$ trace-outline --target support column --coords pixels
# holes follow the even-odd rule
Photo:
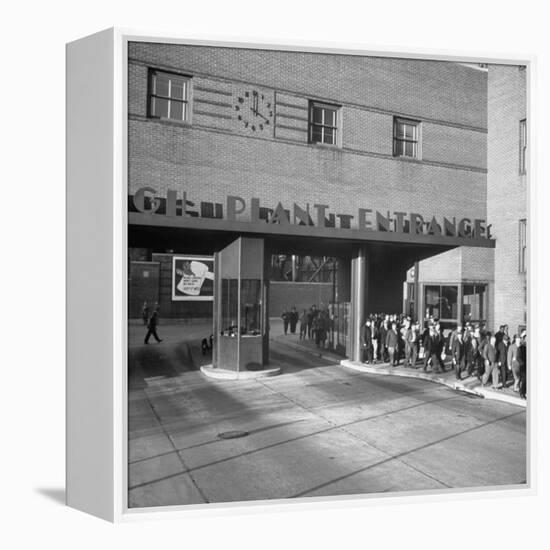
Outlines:
[[[351,262],[351,324],[350,339],[351,349],[350,357],[352,361],[362,361],[361,332],[365,317],[365,308],[367,285],[367,248],[365,244],[358,248],[356,253]]]
[[[423,316],[421,308],[421,302],[420,289],[421,289],[419,281],[419,263],[417,260],[414,264],[414,287],[415,309],[415,315],[416,317],[415,321],[421,322],[423,328],[423,324],[422,322]]]

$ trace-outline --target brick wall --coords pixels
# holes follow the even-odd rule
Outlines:
[[[159,299],[160,267],[158,263],[145,261],[132,261],[130,264],[129,274],[128,303],[128,317],[131,319],[137,319],[142,317],[144,302],[147,302],[150,315]]]
[[[332,283],[300,283],[278,282],[271,282],[269,294],[270,314],[271,317],[279,317],[285,307],[289,310],[294,306],[301,315],[302,309],[309,309],[314,303],[318,308],[322,305],[327,306],[332,301],[333,289]]]
[[[494,314],[496,324],[508,324],[512,332],[525,323],[526,307],[526,275],[519,273],[519,220],[527,217],[527,185],[526,176],[519,174],[519,122],[526,117],[526,71],[516,66],[489,65],[488,116],[489,125],[488,144],[488,216],[492,225],[492,233],[496,239],[495,262],[495,291]]]
[[[486,185],[486,74],[460,65],[441,62],[219,48],[132,43],[129,52],[129,129],[130,193],[143,186],[152,186],[162,193],[168,188],[185,190],[196,199],[223,203],[227,194],[259,197],[266,206],[274,207],[279,200],[286,203],[321,202],[342,213],[354,213],[358,206],[386,211],[406,208],[426,216],[436,213],[449,216],[485,217]],[[147,119],[147,76],[149,67],[160,67],[193,76],[193,112],[191,124],[180,124]],[[308,98],[321,99],[341,105],[340,122],[342,148],[308,144]],[[393,117],[396,113],[422,121],[422,162],[392,158]],[[262,131],[250,132],[237,119],[238,98],[253,88],[259,90],[274,107],[273,124]]]
[[[454,63],[436,61],[279,51],[145,43],[129,43],[129,59],[145,65],[173,70],[212,79],[250,84],[337,103],[349,103],[421,118],[436,119],[469,126],[487,128],[486,99],[487,77],[485,73]],[[131,87],[136,84],[131,78]]]
[[[487,213],[486,143],[487,139],[487,73],[447,62],[158,44],[130,43],[129,50],[129,193],[148,185],[163,195],[168,188],[187,192],[190,200],[224,203],[227,195],[259,198],[263,206],[275,207],[280,200],[287,209],[294,203],[328,204],[333,212],[354,214],[360,206],[383,212],[399,210],[430,216],[485,218]],[[149,68],[162,69],[192,76],[192,116],[188,124],[147,119],[147,85]],[[341,148],[308,144],[308,107],[310,98],[340,105],[338,128],[341,133]],[[369,299],[372,310],[400,311],[405,265],[386,274],[369,273],[369,286],[376,289]],[[392,157],[393,119],[396,114],[421,121],[422,158],[415,162]],[[251,89],[258,90],[274,108],[272,123],[253,133],[237,120],[238,99]]]

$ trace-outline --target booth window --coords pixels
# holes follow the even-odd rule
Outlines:
[[[424,293],[426,312],[426,316],[433,316],[433,318],[439,319],[443,328],[448,328],[457,324],[458,320],[458,286],[452,285],[425,285],[425,295]]]
[[[520,219],[519,222],[519,273],[526,273],[526,259],[527,237],[527,226],[526,219]]]
[[[519,175],[526,175],[526,164],[527,142],[527,134],[526,119],[520,120],[520,134],[519,165]]]
[[[393,155],[397,157],[420,158],[420,122],[402,118],[394,117],[394,123],[393,146]]]
[[[191,80],[189,77],[158,71],[151,71],[150,75],[149,104],[149,113],[150,117],[177,121],[188,121],[190,116],[189,107],[190,88]]]
[[[310,143],[319,143],[331,145],[338,145],[338,137],[339,107],[335,105],[327,104],[311,101],[309,108],[309,139]]]
[[[481,324],[486,322],[487,298],[487,284],[465,284],[463,287],[463,322],[468,322]]]

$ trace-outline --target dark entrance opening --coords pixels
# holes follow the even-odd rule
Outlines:
[[[271,258],[278,256],[305,258],[329,259],[330,276],[320,282],[326,286],[323,298],[312,298],[308,303],[327,306],[332,322],[329,344],[331,349],[353,359],[358,356],[360,329],[367,313],[401,313],[403,309],[403,284],[408,269],[417,262],[450,249],[455,246],[426,243],[365,241],[346,239],[247,233],[245,239],[262,243],[262,254],[254,246],[240,251],[241,259],[250,269],[262,269],[262,278],[248,276],[243,273],[239,282],[226,277],[225,287],[215,285],[217,296],[230,295],[238,290],[246,299],[241,305],[241,321],[246,324],[247,342],[255,337],[261,344],[261,354],[247,360],[250,369],[259,368],[269,363],[269,318],[279,318],[284,308],[295,305],[293,295],[299,294],[299,285],[315,284],[309,280],[272,281],[269,272]],[[130,225],[128,233],[130,275],[139,272],[132,262],[153,262],[159,258],[155,254],[192,254],[212,256],[233,245],[242,235],[236,232],[160,226]],[[159,286],[158,301],[161,318],[186,323],[199,321],[209,323],[216,338],[227,328],[215,312],[218,305],[215,298],[213,302],[189,302],[184,305],[173,303],[167,289],[171,279],[161,264],[158,276]],[[134,316],[139,309],[133,302],[137,297],[129,295],[130,311]],[[250,324],[258,315],[262,319],[257,328],[250,328]],[[132,280],[128,290],[146,287]],[[292,263],[287,262],[286,271],[293,269]],[[229,309],[224,314],[230,318],[233,312]],[[259,295],[261,314],[256,303]],[[259,286],[251,281],[261,279]],[[287,293],[279,287],[287,285]],[[248,333],[257,329],[259,334]]]

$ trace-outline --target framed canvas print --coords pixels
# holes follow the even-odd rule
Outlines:
[[[68,234],[67,494],[70,505],[110,520],[248,504],[285,503],[491,491],[529,492],[533,485],[527,413],[532,401],[529,390],[534,367],[528,359],[529,279],[529,59],[500,60],[282,45],[223,43],[144,35],[111,29],[67,45],[67,208]]]

